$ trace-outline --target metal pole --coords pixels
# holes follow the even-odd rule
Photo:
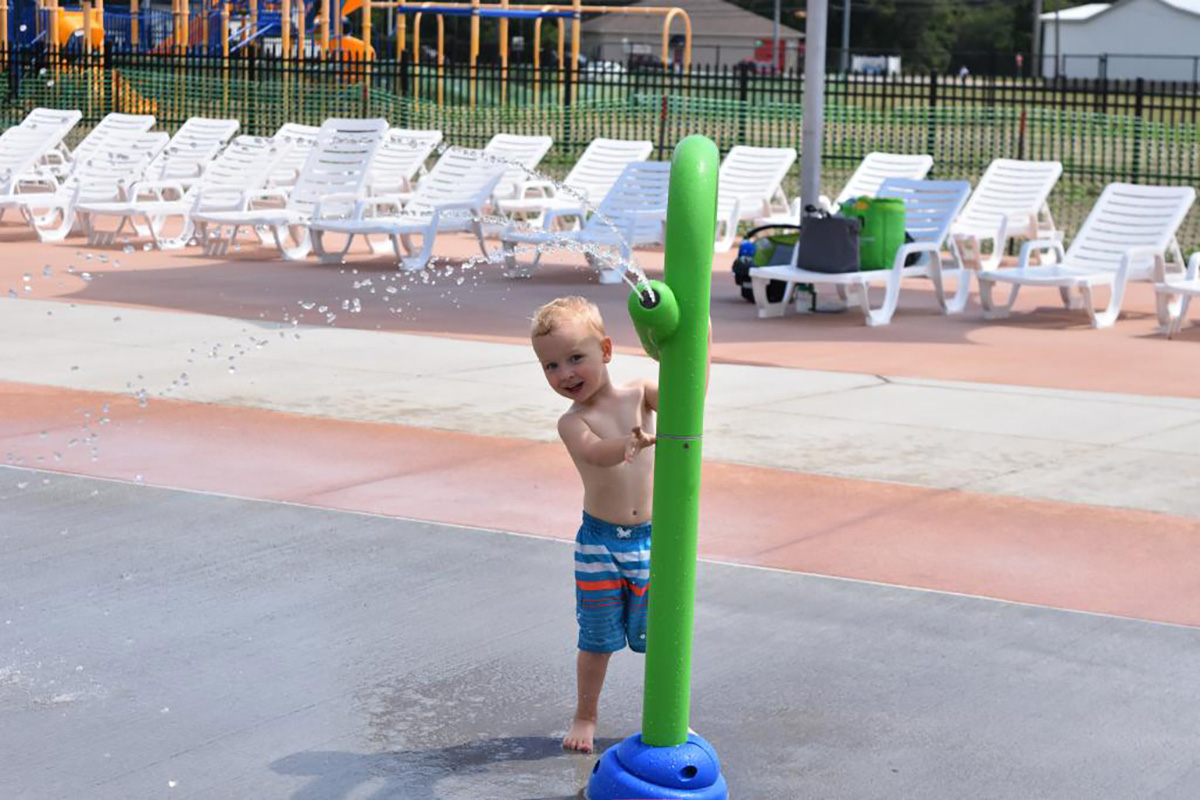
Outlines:
[[[849,52],[850,40],[851,8],[851,0],[844,0],[843,7],[840,70],[842,74],[848,73],[850,66],[850,56]]]
[[[1061,27],[1060,12],[1061,0],[1056,0],[1054,13],[1055,25],[1055,78],[1059,77],[1061,73],[1063,64],[1063,59],[1061,49]]]
[[[772,68],[777,71],[780,69],[779,60],[779,44],[780,30],[781,0],[775,0],[774,4],[773,25],[773,35],[771,52],[772,54]]]
[[[805,73],[804,80],[804,109],[802,137],[801,202],[805,204],[816,204],[820,195],[822,150],[826,43],[828,0],[810,0],[807,9]]]
[[[1042,49],[1041,45],[1042,35],[1041,16],[1043,8],[1043,0],[1033,0],[1033,19],[1032,42],[1032,75],[1037,78],[1043,74],[1041,61],[1042,55]]]

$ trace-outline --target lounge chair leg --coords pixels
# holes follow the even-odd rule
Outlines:
[[[312,245],[311,233],[306,225],[276,225],[271,228],[277,246],[286,260],[295,261],[300,261],[305,259],[311,251]]]
[[[317,229],[311,229],[310,234],[312,242],[312,249],[321,263],[339,264],[344,263],[346,254],[351,247],[355,234],[348,234],[342,248],[337,251],[327,250],[324,245],[325,230]]]
[[[1070,287],[1060,287],[1059,291],[1064,307],[1069,310],[1081,310],[1084,306],[1084,300],[1081,294],[1074,294],[1070,291]]]
[[[1013,283],[1010,295],[1006,303],[999,305],[994,302],[992,293],[996,282],[984,278],[985,273],[981,273],[978,277],[980,296],[980,302],[984,312],[984,319],[1002,319],[1008,316],[1019,294],[1021,285]]]
[[[1184,296],[1181,301],[1177,315],[1172,320],[1168,326],[1167,333],[1168,339],[1172,338],[1181,331],[1187,316],[1191,298],[1190,296]]]
[[[394,249],[389,238],[381,240],[375,240],[369,235],[363,235],[369,248],[374,255],[381,256],[388,255],[390,251]]]
[[[785,316],[794,285],[791,281],[787,282],[782,300],[778,302],[770,302],[767,297],[767,288],[770,282],[768,279],[751,276],[751,281],[753,294],[757,310],[757,318],[773,318]]]
[[[164,229],[165,219],[161,220],[163,224],[154,227],[154,240],[157,247],[161,250],[179,249],[196,240],[204,241],[204,235],[198,231],[197,224],[193,222],[190,215],[185,214],[182,218],[182,225],[181,232],[175,237],[166,237],[161,234]]]
[[[514,279],[527,278],[531,276],[540,258],[540,251],[535,251],[535,257],[531,265],[523,266],[517,261],[515,243],[511,241],[501,240],[501,250],[504,267],[502,273],[503,277]]]
[[[1091,285],[1085,285],[1079,287],[1087,311],[1093,327],[1098,329],[1111,327],[1119,316],[1121,303],[1123,298],[1124,286],[1118,282],[1114,282],[1110,289],[1110,298],[1107,307],[1102,310],[1097,310]]]
[[[1161,330],[1168,330],[1175,319],[1182,316],[1188,300],[1183,295],[1156,293],[1156,314]]]
[[[58,222],[43,226],[39,224],[36,230],[39,241],[44,242],[60,242],[66,239],[76,224],[76,216],[73,208],[55,208],[41,219],[53,219],[52,215],[57,216]]]

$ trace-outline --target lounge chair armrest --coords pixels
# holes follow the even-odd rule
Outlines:
[[[1188,260],[1186,270],[1185,279],[1189,281],[1196,280],[1200,275],[1200,250],[1191,256]]]
[[[360,194],[352,193],[335,193],[321,196],[318,200],[313,211],[313,220],[319,220],[329,218],[331,213],[343,217],[348,210],[352,216],[359,217],[367,205],[372,205],[371,200],[378,200],[382,202],[388,202],[383,195],[378,198],[363,198]],[[331,212],[331,208],[337,210]]]
[[[583,206],[572,206],[568,207],[551,208],[546,210],[543,217],[543,228],[546,230],[551,230],[553,221],[559,217],[578,217],[581,219],[586,216],[586,212]]]
[[[547,180],[534,179],[525,182],[519,185],[517,195],[519,199],[534,196],[548,198],[556,196],[557,191],[555,185],[551,182]],[[535,192],[539,193],[536,195],[532,194]]]
[[[1121,260],[1118,267],[1118,276],[1128,272],[1129,266],[1134,259],[1144,256],[1151,258],[1153,262],[1152,271],[1152,276],[1154,280],[1166,281],[1165,262],[1162,257],[1163,253],[1161,248],[1150,246],[1138,246],[1128,248],[1122,251]]]
[[[481,203],[473,200],[438,204],[433,206],[431,216],[435,228],[441,216],[459,211],[464,211],[469,212],[472,217],[482,217]]]
[[[286,187],[274,187],[268,188],[260,189],[250,193],[247,197],[247,208],[253,208],[257,201],[270,200],[280,200],[286,203],[289,196],[290,192]]]
[[[1058,262],[1062,262],[1065,257],[1065,253],[1061,238],[1057,239],[1037,239],[1027,240],[1022,246],[1019,252],[1018,263],[1018,267],[1026,267],[1033,250],[1038,249],[1048,249],[1053,250],[1056,254]]]
[[[940,258],[941,246],[938,242],[927,241],[925,242],[909,242],[904,244],[897,250],[893,262],[893,268],[902,268],[907,258],[911,255],[918,253],[931,253]]]
[[[128,194],[131,200],[136,201],[146,195],[150,195],[146,199],[165,201],[170,195],[177,199],[182,198],[187,192],[190,186],[181,181],[175,180],[163,180],[161,181],[140,181],[131,185]]]

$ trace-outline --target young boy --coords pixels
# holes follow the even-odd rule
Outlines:
[[[615,386],[606,371],[614,351],[597,306],[582,297],[563,297],[541,306],[533,318],[531,341],[550,387],[573,403],[559,421],[557,430],[578,470],[584,486],[583,522],[577,535],[575,552],[576,614],[579,625],[577,668],[577,705],[570,729],[563,741],[564,749],[592,752],[600,697],[610,655],[628,645],[633,652],[645,653],[649,573],[653,460],[654,418],[658,403],[657,382],[645,380]]]

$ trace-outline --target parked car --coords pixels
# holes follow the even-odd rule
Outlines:
[[[615,80],[626,71],[624,66],[620,62],[601,60],[599,61],[592,61],[581,67],[582,72],[599,80]]]
[[[642,53],[634,53],[629,55],[626,67],[629,73],[661,73],[664,69],[664,65],[660,58],[652,54]]]

